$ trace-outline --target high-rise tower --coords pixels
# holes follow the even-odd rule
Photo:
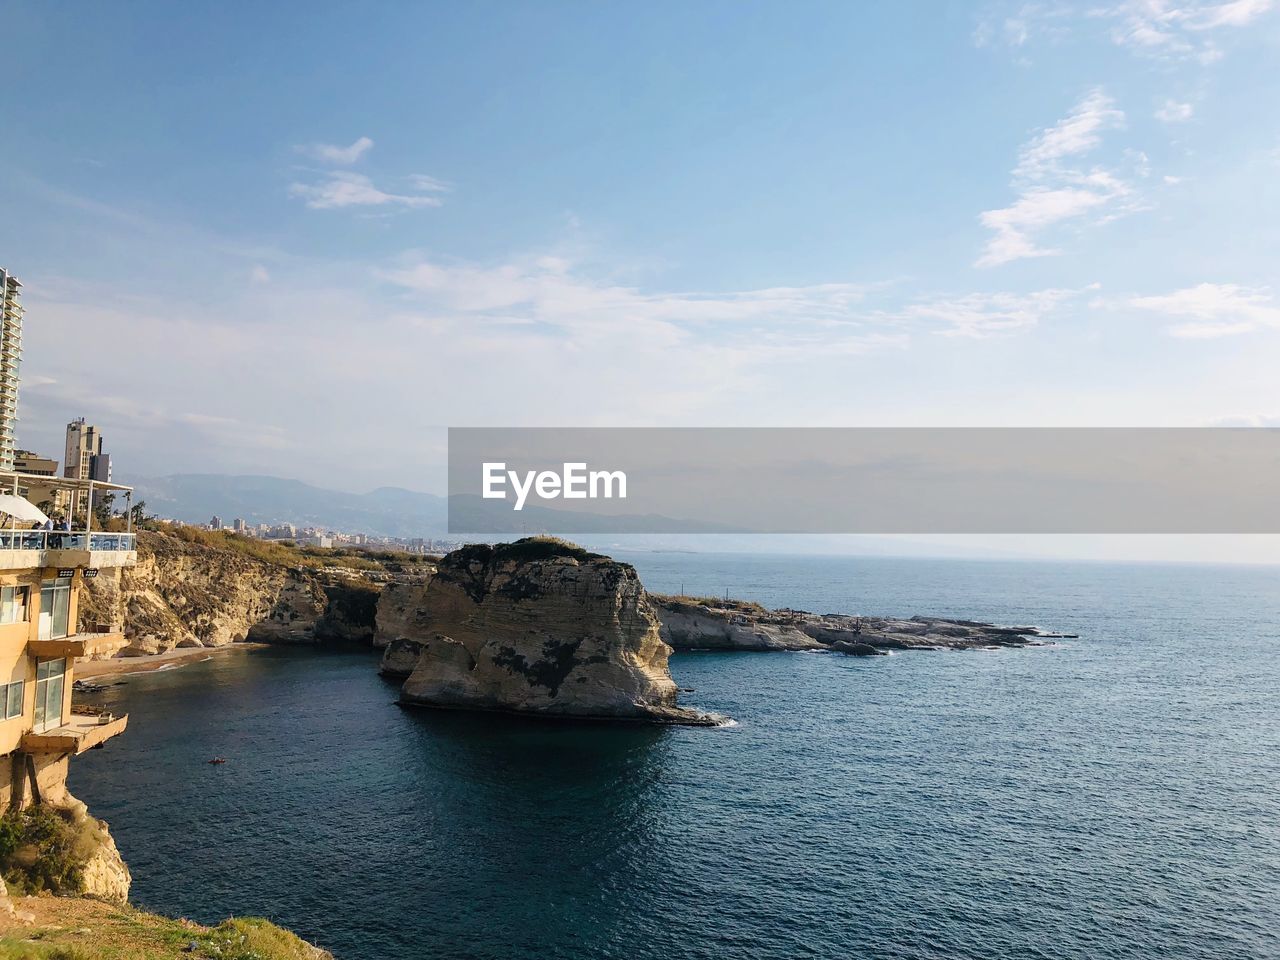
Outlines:
[[[23,309],[20,301],[21,283],[4,268],[0,268],[0,470],[12,470],[14,463],[14,426],[17,419],[17,405],[22,336]]]

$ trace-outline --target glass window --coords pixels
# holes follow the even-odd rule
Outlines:
[[[36,696],[34,726],[36,733],[61,725],[66,662],[65,658],[37,663]]]
[[[21,716],[23,712],[24,681],[20,680],[4,685],[2,694],[4,715],[5,720],[16,718]]]
[[[0,588],[0,624],[8,624],[26,622],[28,618],[28,604],[29,588],[25,586],[5,586]]]
[[[68,636],[71,587],[71,578],[59,578],[55,580],[47,580],[43,582],[41,592],[40,625],[40,639],[60,639]]]

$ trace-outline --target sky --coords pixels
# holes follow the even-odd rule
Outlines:
[[[81,415],[100,425],[119,474],[264,473],[355,491],[386,485],[443,493],[446,426],[1121,426],[1280,425],[1280,286],[1280,0],[1089,0],[1083,3],[708,3],[218,4],[0,2],[6,30],[0,193],[0,262],[24,281],[27,312],[18,444],[59,457],[66,420]]]

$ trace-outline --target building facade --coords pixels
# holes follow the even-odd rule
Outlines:
[[[66,794],[65,782],[71,758],[123,732],[128,719],[72,703],[75,665],[79,660],[109,656],[127,644],[121,624],[83,622],[80,596],[86,582],[100,573],[136,564],[135,536],[129,532],[20,530],[11,519],[7,528],[0,529],[0,804],[14,809],[41,802],[59,803]],[[0,491],[16,491],[39,478],[8,472],[0,472]],[[88,486],[88,482],[53,479],[47,482],[73,487]],[[130,493],[129,489],[112,485],[112,490]],[[88,491],[71,489],[71,495]]]
[[[21,283],[4,268],[0,268],[0,470],[12,470],[14,466],[14,431],[17,418],[17,404],[20,360],[22,352],[22,335],[23,309],[21,303]]]
[[[111,479],[110,456],[103,451],[103,440],[98,427],[86,423],[82,416],[67,425],[64,464],[64,477],[71,479],[100,481],[108,484]],[[71,494],[71,511],[78,515],[84,512],[89,498],[82,489]]]

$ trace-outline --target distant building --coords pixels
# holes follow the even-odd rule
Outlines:
[[[43,476],[57,476],[58,461],[40,455],[31,451],[23,450],[16,450],[12,468],[15,472]]]
[[[220,517],[214,514],[209,524],[210,529],[217,531],[223,529],[223,523]]]
[[[103,442],[101,434],[97,427],[86,423],[82,416],[67,425],[63,475],[67,478],[111,483],[111,457],[103,451]],[[87,495],[77,491],[74,495],[73,512],[78,513],[82,511]]]
[[[62,516],[68,514],[72,493],[65,485],[58,482],[58,461],[27,450],[16,450],[13,471],[24,476],[18,479],[16,492],[52,516]],[[48,477],[48,481],[39,480],[34,477]]]
[[[233,522],[233,531],[241,535],[247,533],[248,529],[247,525],[244,519],[240,518],[235,518]]]
[[[85,418],[80,417],[67,425],[63,476],[74,479],[92,479],[92,459],[102,453],[102,437],[97,427],[86,423]]]
[[[14,470],[14,428],[17,418],[17,404],[23,318],[23,310],[20,298],[22,284],[4,268],[0,268],[0,470]]]

